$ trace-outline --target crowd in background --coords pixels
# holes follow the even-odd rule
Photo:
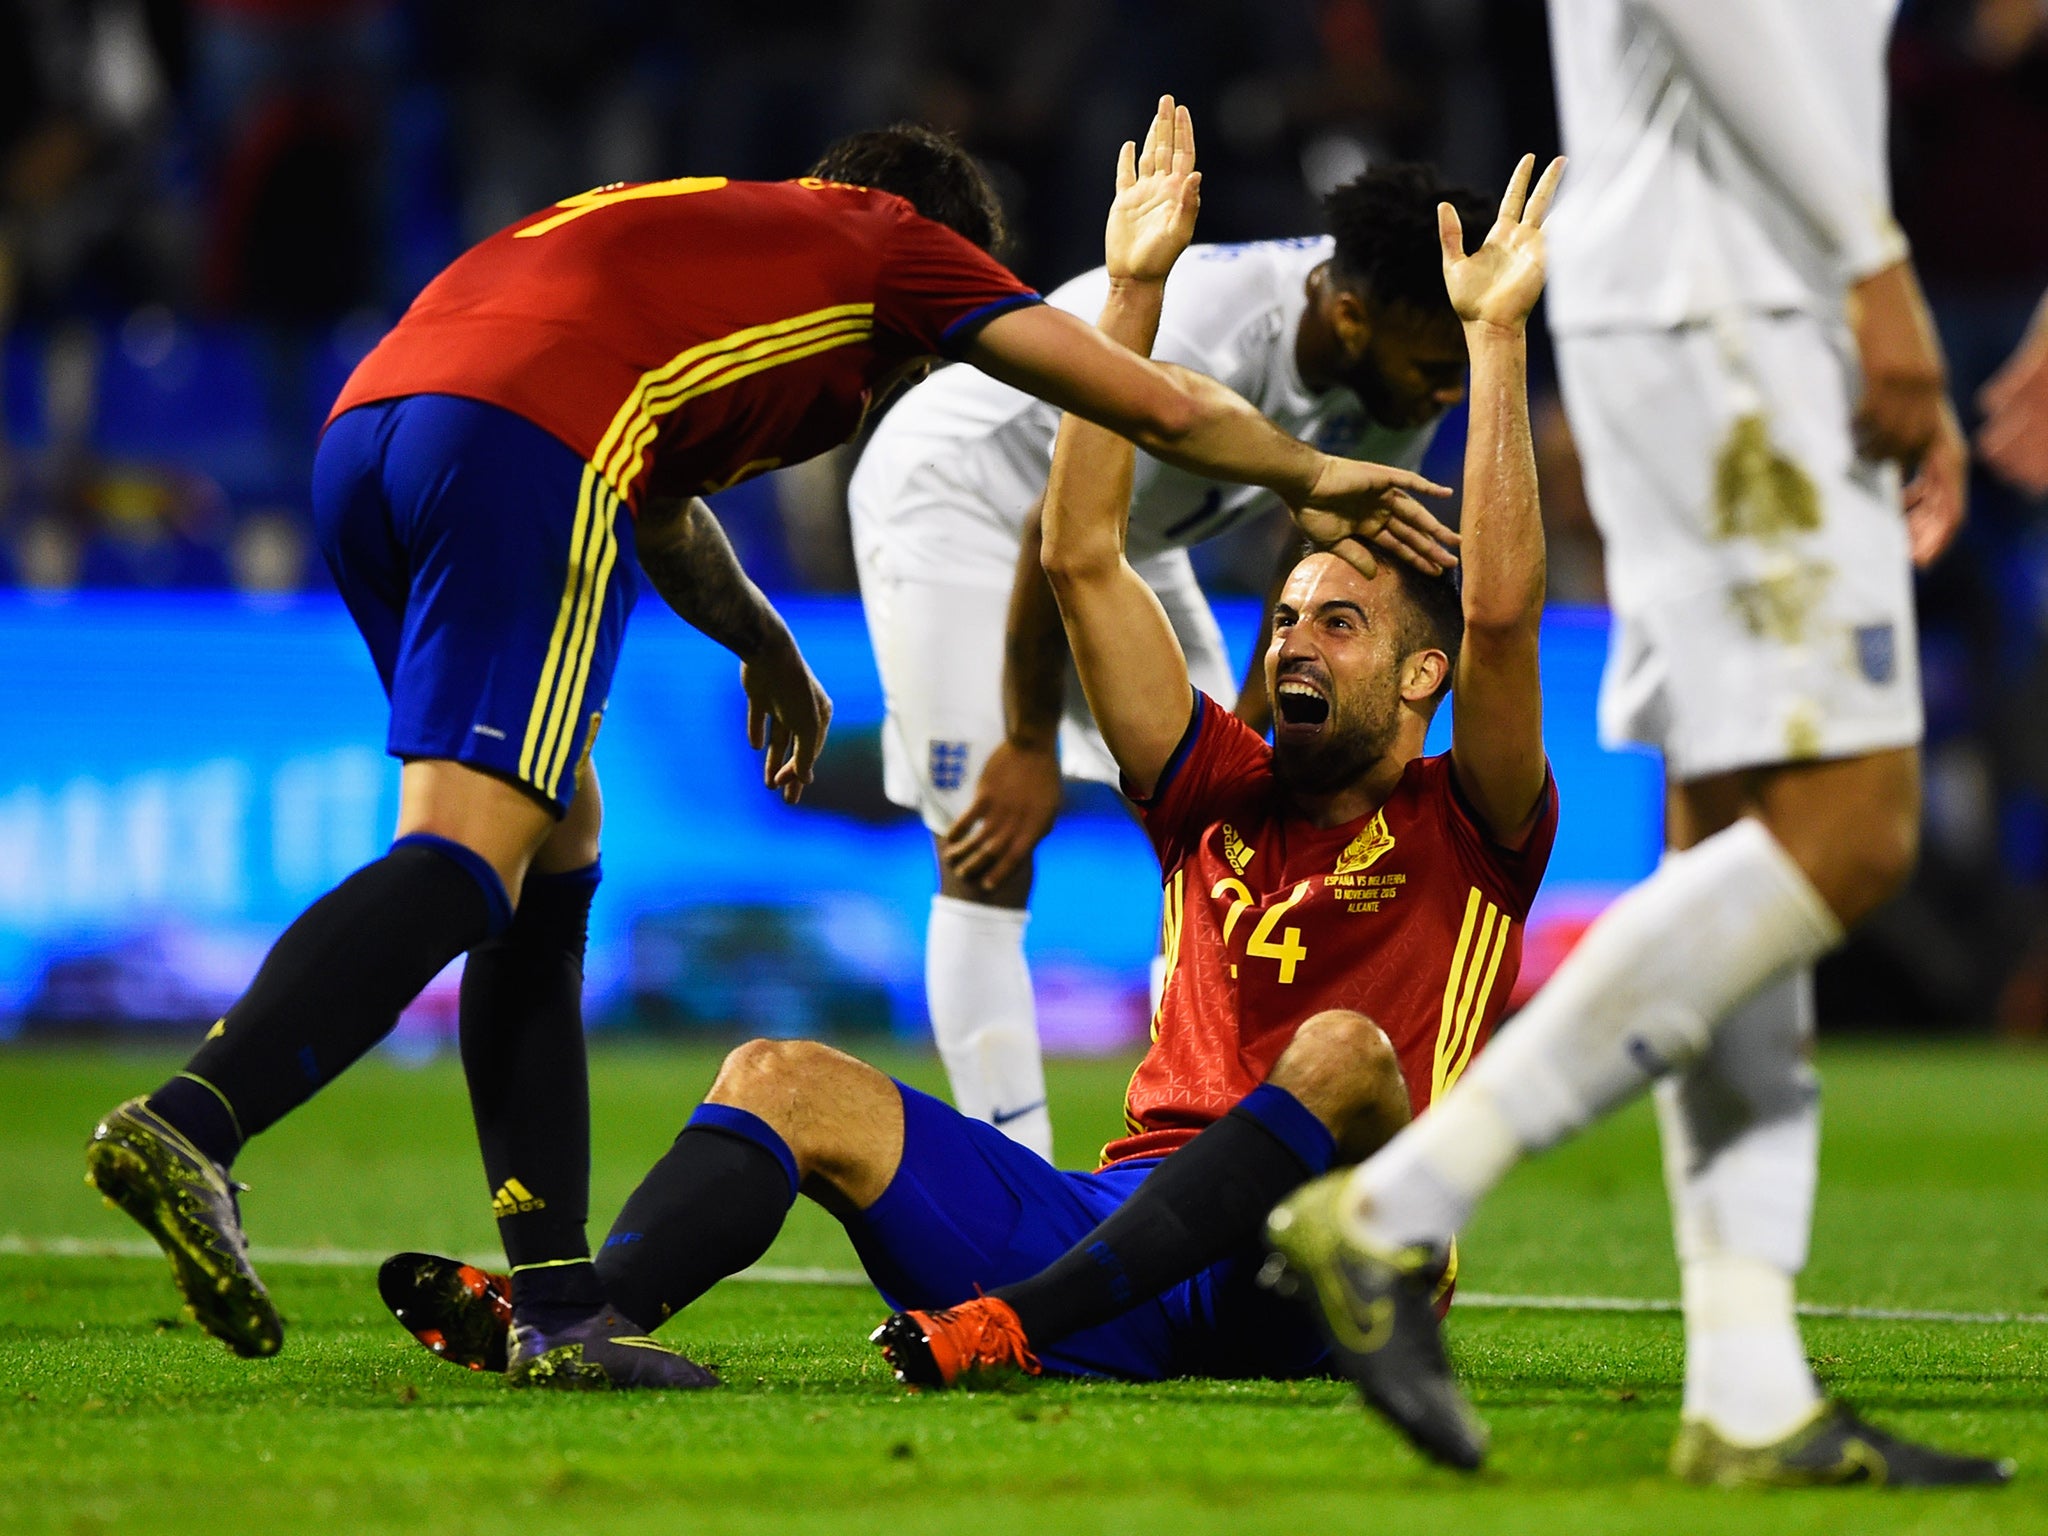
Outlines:
[[[792,176],[841,131],[907,117],[952,130],[995,171],[1015,230],[1011,264],[1045,288],[1096,262],[1114,149],[1167,88],[1194,108],[1205,170],[1203,239],[1249,239],[1316,230],[1319,193],[1385,158],[1433,159],[1454,179],[1492,188],[1517,152],[1556,149],[1543,0],[780,0],[81,0],[0,0],[0,587],[318,590],[325,580],[307,534],[306,484],[318,425],[347,371],[431,275],[469,243],[538,206],[598,183],[687,174]],[[1993,1018],[2022,1033],[2048,1028],[2048,524],[2041,506],[1979,475],[1968,535],[1922,587],[1930,737],[1923,875],[1828,985],[1852,989],[1840,1005],[1870,1016]],[[1907,0],[1893,58],[1896,200],[1947,343],[1960,413],[2016,342],[2048,270],[2048,0]],[[852,580],[837,464],[738,487],[724,511],[744,557],[773,590],[849,590]],[[1555,600],[1599,602],[1601,566],[1562,411],[1546,386],[1536,402]],[[1226,547],[1202,555],[1213,584],[1257,587],[1270,554]]]

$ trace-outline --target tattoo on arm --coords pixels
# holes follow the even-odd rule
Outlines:
[[[642,517],[639,559],[651,583],[672,609],[695,628],[743,658],[754,656],[788,631],[778,613],[744,571],[720,523],[705,502],[694,498],[684,502],[651,502]]]

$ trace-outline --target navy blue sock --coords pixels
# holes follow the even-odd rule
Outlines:
[[[1331,1166],[1335,1140],[1321,1122],[1285,1089],[1265,1083],[1160,1164],[1122,1206],[1065,1255],[1032,1278],[991,1292],[1014,1308],[1033,1347],[1041,1348],[1100,1324],[1256,1243],[1269,1210],[1299,1185]]]
[[[791,1150],[774,1129],[746,1110],[708,1102],[697,1109],[687,1126],[628,1199],[598,1255],[596,1267],[608,1298],[619,1312],[643,1326],[654,1327],[690,1303],[719,1280],[752,1264],[767,1251],[794,1201],[800,1180]]]
[[[246,992],[217,1024],[181,1073],[150,1096],[150,1106],[224,1167],[231,1163],[244,1138],[260,1134],[389,1034],[402,1010],[450,960],[509,924],[511,912],[502,883],[486,861],[465,847],[437,837],[417,835],[400,839],[387,854],[355,873],[302,914],[275,943]]]

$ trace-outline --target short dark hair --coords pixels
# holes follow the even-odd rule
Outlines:
[[[1381,556],[1379,563],[1382,574],[1393,573],[1399,581],[1404,599],[1400,638],[1404,655],[1427,649],[1441,650],[1449,662],[1443,682],[1426,703],[1431,714],[1449,690],[1459,657],[1464,627],[1461,590],[1456,569],[1431,576],[1396,558]]]
[[[1460,580],[1457,567],[1432,576],[1401,560],[1374,549],[1380,579],[1391,575],[1400,587],[1403,601],[1398,638],[1403,657],[1428,648],[1443,652],[1449,662],[1443,682],[1425,703],[1427,713],[1432,714],[1450,689],[1462,643],[1464,624]],[[1314,554],[1330,552],[1326,548],[1302,538],[1298,544],[1298,562]]]
[[[853,133],[833,143],[808,172],[812,177],[884,190],[907,199],[921,215],[949,228],[985,251],[996,252],[1008,238],[1001,205],[986,171],[952,136],[917,123],[902,123]]]
[[[1373,168],[1325,196],[1324,213],[1335,242],[1332,266],[1338,279],[1379,303],[1402,307],[1424,314],[1451,313],[1442,273],[1436,209],[1439,202],[1450,202],[1459,214],[1469,243],[1491,226],[1495,208],[1472,189],[1444,183],[1432,166],[1419,163],[1390,163]]]

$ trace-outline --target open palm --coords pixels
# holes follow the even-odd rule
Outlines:
[[[1120,152],[1116,181],[1117,189],[1105,233],[1106,268],[1112,281],[1163,281],[1192,238],[1199,206],[1200,174],[1195,171],[1195,147],[1191,115],[1170,96],[1162,96],[1141,150],[1128,140]]]
[[[1493,224],[1478,251],[1465,254],[1461,224],[1452,205],[1439,203],[1438,216],[1443,268],[1448,294],[1457,313],[1465,323],[1521,327],[1540,296],[1545,278],[1544,239],[1541,226],[1562,175],[1564,159],[1553,159],[1531,193],[1529,187],[1535,164],[1533,155],[1525,155],[1516,167]]]

